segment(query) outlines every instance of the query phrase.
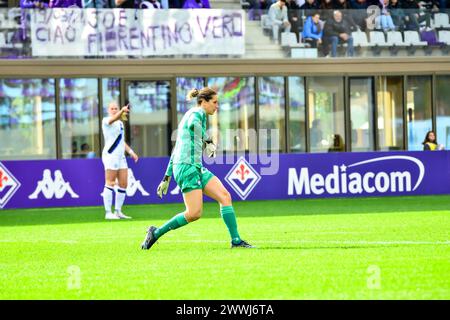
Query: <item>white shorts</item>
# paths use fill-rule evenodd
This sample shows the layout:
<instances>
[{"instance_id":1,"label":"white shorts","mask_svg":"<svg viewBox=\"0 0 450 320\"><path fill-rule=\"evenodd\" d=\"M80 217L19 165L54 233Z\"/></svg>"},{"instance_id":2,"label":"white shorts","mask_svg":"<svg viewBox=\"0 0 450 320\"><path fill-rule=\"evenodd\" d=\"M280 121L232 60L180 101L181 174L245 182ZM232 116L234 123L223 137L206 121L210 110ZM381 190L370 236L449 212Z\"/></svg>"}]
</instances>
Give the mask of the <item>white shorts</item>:
<instances>
[{"instance_id":1,"label":"white shorts","mask_svg":"<svg viewBox=\"0 0 450 320\"><path fill-rule=\"evenodd\" d=\"M102 160L105 170L112 170L127 169L128 167L125 155L115 156L117 155L112 155L106 154L108 155L102 155Z\"/></svg>"}]
</instances>

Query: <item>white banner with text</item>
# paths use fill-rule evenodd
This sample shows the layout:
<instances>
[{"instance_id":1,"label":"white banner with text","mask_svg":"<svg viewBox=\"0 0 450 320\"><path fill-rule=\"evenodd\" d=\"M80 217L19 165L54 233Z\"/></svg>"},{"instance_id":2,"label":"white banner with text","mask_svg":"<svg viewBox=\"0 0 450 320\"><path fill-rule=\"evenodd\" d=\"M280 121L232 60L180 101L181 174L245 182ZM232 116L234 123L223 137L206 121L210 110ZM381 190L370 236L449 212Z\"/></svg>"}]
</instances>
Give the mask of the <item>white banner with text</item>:
<instances>
[{"instance_id":1,"label":"white banner with text","mask_svg":"<svg viewBox=\"0 0 450 320\"><path fill-rule=\"evenodd\" d=\"M176 9L164 10L142 9L96 9L57 8L49 10L31 10L31 35L33 56L156 56L179 55L245 55L245 12L241 10L199 9Z\"/></svg>"}]
</instances>

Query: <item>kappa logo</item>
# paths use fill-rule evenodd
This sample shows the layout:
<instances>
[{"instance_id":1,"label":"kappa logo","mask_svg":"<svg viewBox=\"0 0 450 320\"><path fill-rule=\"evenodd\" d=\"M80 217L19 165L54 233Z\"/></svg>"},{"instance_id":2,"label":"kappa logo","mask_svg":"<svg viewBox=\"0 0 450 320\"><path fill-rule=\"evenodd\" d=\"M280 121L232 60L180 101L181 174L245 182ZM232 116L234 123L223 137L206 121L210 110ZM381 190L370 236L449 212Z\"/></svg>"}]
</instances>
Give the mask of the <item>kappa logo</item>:
<instances>
[{"instance_id":1,"label":"kappa logo","mask_svg":"<svg viewBox=\"0 0 450 320\"><path fill-rule=\"evenodd\" d=\"M255 187L261 178L261 177L251 165L246 161L244 157L240 157L231 170L230 170L225 179L235 192L239 195L242 200L245 200Z\"/></svg>"},{"instance_id":2,"label":"kappa logo","mask_svg":"<svg viewBox=\"0 0 450 320\"><path fill-rule=\"evenodd\" d=\"M3 208L9 201L20 187L21 185L19 181L14 177L4 165L0 162L0 208Z\"/></svg>"},{"instance_id":3,"label":"kappa logo","mask_svg":"<svg viewBox=\"0 0 450 320\"><path fill-rule=\"evenodd\" d=\"M52 178L50 169L44 169L42 180L38 181L37 186L33 193L28 196L28 198L33 200L38 198L39 194L42 193L45 198L48 199L56 198L57 199L62 199L67 192L73 198L80 198L73 190L69 182L66 182L62 174L61 170L54 170L54 179Z\"/></svg>"},{"instance_id":4,"label":"kappa logo","mask_svg":"<svg viewBox=\"0 0 450 320\"><path fill-rule=\"evenodd\" d=\"M129 197L133 197L136 193L138 191L140 192L142 196L150 196L150 195L144 188L140 180L137 180L132 169L128 168L128 176L126 194ZM118 182L116 179L116 187L118 186ZM103 192L99 194L103 197Z\"/></svg>"},{"instance_id":5,"label":"kappa logo","mask_svg":"<svg viewBox=\"0 0 450 320\"><path fill-rule=\"evenodd\" d=\"M151 195L143 188L141 181L136 179L133 172L129 167L128 169L128 176L127 191L126 189L127 196L131 197L134 196L137 191L139 191L140 192L142 196L147 196Z\"/></svg>"}]
</instances>

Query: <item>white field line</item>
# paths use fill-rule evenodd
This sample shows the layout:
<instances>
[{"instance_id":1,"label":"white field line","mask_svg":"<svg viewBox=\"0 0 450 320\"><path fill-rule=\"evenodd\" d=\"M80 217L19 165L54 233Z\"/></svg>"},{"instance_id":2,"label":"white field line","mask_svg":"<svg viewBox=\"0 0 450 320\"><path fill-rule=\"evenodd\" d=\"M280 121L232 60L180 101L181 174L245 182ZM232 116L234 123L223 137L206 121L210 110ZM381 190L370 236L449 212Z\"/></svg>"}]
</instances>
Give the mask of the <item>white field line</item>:
<instances>
[{"instance_id":1,"label":"white field line","mask_svg":"<svg viewBox=\"0 0 450 320\"><path fill-rule=\"evenodd\" d=\"M266 245L279 244L322 244L345 245L450 245L450 241L423 241L401 240L368 241L364 240L268 240L266 241L251 241L252 244ZM0 243L55 243L68 244L91 243L95 244L110 243L114 239L106 240L93 240L89 239L78 241L80 240L57 240L35 239L16 240L8 239L0 239ZM200 239L196 240L194 239L178 240L162 239L161 241L165 243L223 243L228 241L226 240L210 240Z\"/></svg>"}]
</instances>

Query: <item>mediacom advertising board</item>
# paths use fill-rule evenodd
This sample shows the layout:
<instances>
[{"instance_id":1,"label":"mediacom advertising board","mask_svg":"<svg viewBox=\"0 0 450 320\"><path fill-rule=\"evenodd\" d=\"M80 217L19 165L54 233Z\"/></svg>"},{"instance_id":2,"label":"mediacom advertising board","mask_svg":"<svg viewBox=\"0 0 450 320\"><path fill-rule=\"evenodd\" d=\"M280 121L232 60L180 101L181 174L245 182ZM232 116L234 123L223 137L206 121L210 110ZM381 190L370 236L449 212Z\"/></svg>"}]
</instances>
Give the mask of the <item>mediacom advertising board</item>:
<instances>
[{"instance_id":1,"label":"mediacom advertising board","mask_svg":"<svg viewBox=\"0 0 450 320\"><path fill-rule=\"evenodd\" d=\"M450 194L450 150L436 152L375 152L353 153L299 154L272 154L263 156L254 154L205 159L205 166L221 180L230 192L235 201L306 198L390 196ZM104 170L100 159L75 159L71 160L0 161L0 208L6 209L19 208L67 207L102 205L102 193L104 185ZM128 158L129 172L127 195L127 204L147 204L177 202L182 202L182 195L173 178L167 195L161 201L156 194L156 189L165 171L169 157L159 158L141 158L136 164Z\"/></svg>"}]
</instances>

